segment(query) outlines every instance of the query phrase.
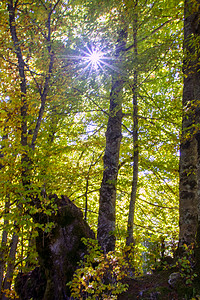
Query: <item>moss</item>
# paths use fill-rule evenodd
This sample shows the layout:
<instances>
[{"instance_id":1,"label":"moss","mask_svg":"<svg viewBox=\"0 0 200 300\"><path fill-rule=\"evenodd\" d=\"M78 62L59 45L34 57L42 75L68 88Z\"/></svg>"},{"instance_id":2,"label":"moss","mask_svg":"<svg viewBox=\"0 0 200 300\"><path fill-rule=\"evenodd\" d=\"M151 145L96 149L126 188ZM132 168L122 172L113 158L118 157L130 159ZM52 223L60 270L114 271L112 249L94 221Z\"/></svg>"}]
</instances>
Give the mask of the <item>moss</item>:
<instances>
[{"instance_id":1,"label":"moss","mask_svg":"<svg viewBox=\"0 0 200 300\"><path fill-rule=\"evenodd\" d=\"M159 286L161 287L158 287L155 289L156 291L162 293L160 294L166 295L166 293L169 293L171 291L169 287Z\"/></svg>"},{"instance_id":2,"label":"moss","mask_svg":"<svg viewBox=\"0 0 200 300\"><path fill-rule=\"evenodd\" d=\"M186 299L191 299L191 298L193 295L193 289L194 291L193 287L189 287L184 285L180 285L177 289L177 293L179 298L181 299L185 298Z\"/></svg>"},{"instance_id":3,"label":"moss","mask_svg":"<svg viewBox=\"0 0 200 300\"><path fill-rule=\"evenodd\" d=\"M45 293L43 299L54 300L54 287L53 283L51 279L48 279L47 282Z\"/></svg>"},{"instance_id":4,"label":"moss","mask_svg":"<svg viewBox=\"0 0 200 300\"><path fill-rule=\"evenodd\" d=\"M154 297L159 300L169 299L168 298L168 296L171 291L169 287L165 286L160 286L156 287L146 290L143 294L141 299L145 300L146 299L154 299Z\"/></svg>"},{"instance_id":5,"label":"moss","mask_svg":"<svg viewBox=\"0 0 200 300\"><path fill-rule=\"evenodd\" d=\"M178 295L179 298L177 299L184 299L188 300L193 298L194 297L198 294L200 294L200 284L198 280L195 283L194 281L192 285L190 285L182 284L177 287L176 291Z\"/></svg>"},{"instance_id":6,"label":"moss","mask_svg":"<svg viewBox=\"0 0 200 300\"><path fill-rule=\"evenodd\" d=\"M55 225L48 232L42 231L43 226L38 226L38 235L36 239L36 246L39 258L40 268L44 269L45 275L45 279L42 291L45 297L37 298L32 297L33 300L37 300L41 299L50 300L56 299L59 300L63 299L63 295L70 294L68 289L66 291L66 283L71 280L75 269L77 268L77 264L83 256L86 251L86 247L81 240L83 237L88 238L94 238L95 236L89 226L83 219L83 215L80 209L73 204L67 197L63 196L60 199L54 194L51 199L54 199L58 206L58 211L50 216L41 213L34 217L38 224L44 225L50 221ZM31 289L31 285L29 281L26 288L30 291L33 296L37 288L34 285L34 289ZM22 284L18 290L23 290L23 286ZM31 297L27 298L20 298L24 300L31 299Z\"/></svg>"}]
</instances>

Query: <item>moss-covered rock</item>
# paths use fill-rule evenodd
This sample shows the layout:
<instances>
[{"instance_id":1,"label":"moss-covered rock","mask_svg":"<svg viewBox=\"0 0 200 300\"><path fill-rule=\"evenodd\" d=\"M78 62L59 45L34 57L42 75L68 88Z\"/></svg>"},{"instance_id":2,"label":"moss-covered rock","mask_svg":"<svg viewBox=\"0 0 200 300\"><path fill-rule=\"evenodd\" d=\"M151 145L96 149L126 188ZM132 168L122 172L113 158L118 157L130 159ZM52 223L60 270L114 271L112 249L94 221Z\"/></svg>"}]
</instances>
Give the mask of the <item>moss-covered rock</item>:
<instances>
[{"instance_id":1,"label":"moss-covered rock","mask_svg":"<svg viewBox=\"0 0 200 300\"><path fill-rule=\"evenodd\" d=\"M21 283L21 287L17 289L20 299L26 300L30 299L35 300L62 300L67 299L69 292L66 287L66 283L71 280L74 272L77 267L77 263L82 259L86 251L86 248L81 239L84 237L87 238L95 238L94 233L84 219L83 221L83 215L80 209L69 200L66 196L62 196L59 198L55 195L53 195L54 202L58 205L58 210L50 216L46 216L45 214L38 214L35 221L42 224L46 222L53 222L54 226L48 233L38 228L38 236L36 239L36 248L38 253L40 265L40 269L44 270L43 274L45 274L45 287L40 291L43 291L43 296L33 296L36 291L31 288L31 292L24 293L24 289L28 289L28 281L25 285L18 281L18 287ZM23 297L25 293L28 297ZM33 281L35 277L31 277Z\"/></svg>"}]
</instances>

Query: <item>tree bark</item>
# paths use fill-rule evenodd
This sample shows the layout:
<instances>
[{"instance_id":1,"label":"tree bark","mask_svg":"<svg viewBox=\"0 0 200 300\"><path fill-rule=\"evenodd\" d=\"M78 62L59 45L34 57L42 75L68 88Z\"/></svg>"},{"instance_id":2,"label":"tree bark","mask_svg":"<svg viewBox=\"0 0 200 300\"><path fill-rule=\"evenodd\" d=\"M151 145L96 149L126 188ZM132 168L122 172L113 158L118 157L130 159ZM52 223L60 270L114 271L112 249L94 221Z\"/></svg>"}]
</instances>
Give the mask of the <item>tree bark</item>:
<instances>
[{"instance_id":1,"label":"tree bark","mask_svg":"<svg viewBox=\"0 0 200 300\"><path fill-rule=\"evenodd\" d=\"M1 293L3 282L4 271L6 262L5 259L6 254L7 250L6 248L7 246L7 241L8 233L6 227L9 223L9 222L5 217L4 220L4 229L2 235L1 247L0 252L0 293ZM9 198L5 203L4 216L9 212L10 204Z\"/></svg>"},{"instance_id":2,"label":"tree bark","mask_svg":"<svg viewBox=\"0 0 200 300\"><path fill-rule=\"evenodd\" d=\"M200 81L200 75L198 63L199 57L199 51L195 44L195 39L199 37L200 31L199 21L200 15L200 11L197 3L195 4L190 0L185 0L184 19L184 54L183 71L184 77L183 100L183 110L182 133L182 137L180 149L180 184L179 188L180 194L180 201L179 212L180 216L179 223L180 228L179 237L179 249L184 243L188 245L195 242L198 224L198 216L199 214L198 209L200 201L199 202L200 180L200 171L199 162L200 158L199 119Z\"/></svg>"},{"instance_id":3,"label":"tree bark","mask_svg":"<svg viewBox=\"0 0 200 300\"><path fill-rule=\"evenodd\" d=\"M9 295L7 298L6 291L10 290L12 282L14 269L15 267L15 263L16 253L18 241L18 236L14 231L11 242L9 255L8 260L10 262L8 262L6 275L4 280L3 291L5 291L2 296L2 299L0 300L8 300L10 299Z\"/></svg>"},{"instance_id":4,"label":"tree bark","mask_svg":"<svg viewBox=\"0 0 200 300\"><path fill-rule=\"evenodd\" d=\"M19 40L17 36L15 21L15 16L16 6L18 1L16 1L14 5L13 0L9 0L8 4L9 20L10 32L14 46L14 50L17 57L18 63L18 69L19 75L21 82L20 81L21 101L21 109L20 107L21 115L21 145L24 147L28 146L27 145L27 114L28 106L26 97L27 91L26 81L25 70L25 64L20 46ZM21 158L22 170L21 174L23 187L27 187L30 183L28 179L28 168L29 160L27 152L27 148L23 153Z\"/></svg>"},{"instance_id":5,"label":"tree bark","mask_svg":"<svg viewBox=\"0 0 200 300\"><path fill-rule=\"evenodd\" d=\"M137 186L138 178L138 163L139 159L138 144L138 111L137 90L137 70L135 70L134 73L133 85L132 89L133 95L133 168L132 187L130 200L129 209L127 232L126 245L134 244L133 230L134 222L135 205L136 201ZM136 61L137 59L138 52L137 45L137 22L138 16L136 13L135 16L133 27L133 34L134 50L134 54ZM136 3L136 8L137 6L137 1Z\"/></svg>"},{"instance_id":6,"label":"tree bark","mask_svg":"<svg viewBox=\"0 0 200 300\"><path fill-rule=\"evenodd\" d=\"M113 251L115 247L115 224L116 188L118 172L119 159L120 145L122 137L121 129L122 117L122 90L124 82L123 75L118 74L114 74L112 80L112 86L110 96L110 110L109 117L107 125L106 138L106 145L104 157L104 166L103 179L101 184L99 206L98 228L97 237L100 244L105 253L109 251ZM116 53L116 59L119 59L119 57L124 50L126 45L127 33L126 29L123 29L119 34L119 38L117 42Z\"/></svg>"}]
</instances>

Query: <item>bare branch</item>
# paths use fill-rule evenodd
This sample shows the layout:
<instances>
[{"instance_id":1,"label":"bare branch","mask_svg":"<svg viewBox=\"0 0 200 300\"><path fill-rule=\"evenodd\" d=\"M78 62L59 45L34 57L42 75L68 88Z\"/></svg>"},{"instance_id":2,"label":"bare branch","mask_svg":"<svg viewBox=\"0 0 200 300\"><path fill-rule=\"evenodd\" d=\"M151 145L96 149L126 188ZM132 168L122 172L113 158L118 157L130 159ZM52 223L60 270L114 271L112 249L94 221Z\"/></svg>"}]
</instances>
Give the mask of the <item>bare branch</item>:
<instances>
[{"instance_id":1,"label":"bare branch","mask_svg":"<svg viewBox=\"0 0 200 300\"><path fill-rule=\"evenodd\" d=\"M43 1L41 0L38 1L43 5L43 7L47 10L48 10Z\"/></svg>"},{"instance_id":2,"label":"bare branch","mask_svg":"<svg viewBox=\"0 0 200 300\"><path fill-rule=\"evenodd\" d=\"M80 94L85 96L86 97L96 105L100 110L101 111L108 116L109 116L109 113L108 113L99 106L98 103L93 100L90 96L86 95L81 91L78 89L73 87L73 89L79 93Z\"/></svg>"},{"instance_id":3,"label":"bare branch","mask_svg":"<svg viewBox=\"0 0 200 300\"><path fill-rule=\"evenodd\" d=\"M59 3L60 2L62 1L60 0L58 0L53 7L51 13L54 11Z\"/></svg>"},{"instance_id":4,"label":"bare branch","mask_svg":"<svg viewBox=\"0 0 200 300\"><path fill-rule=\"evenodd\" d=\"M176 207L172 207L164 206L152 203L140 198L138 198L138 200L146 203L152 206L153 206L163 209L177 210L180 208Z\"/></svg>"}]
</instances>

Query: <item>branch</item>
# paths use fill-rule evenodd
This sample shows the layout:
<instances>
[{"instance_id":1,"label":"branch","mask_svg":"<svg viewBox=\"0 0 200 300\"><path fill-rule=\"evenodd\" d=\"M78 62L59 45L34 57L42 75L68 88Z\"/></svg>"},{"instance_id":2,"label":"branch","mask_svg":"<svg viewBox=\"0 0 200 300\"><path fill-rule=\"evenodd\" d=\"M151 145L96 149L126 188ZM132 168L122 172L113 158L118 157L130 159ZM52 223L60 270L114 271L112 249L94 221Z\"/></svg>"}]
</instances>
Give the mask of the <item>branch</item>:
<instances>
[{"instance_id":1,"label":"branch","mask_svg":"<svg viewBox=\"0 0 200 300\"><path fill-rule=\"evenodd\" d=\"M16 10L18 2L20 1L18 0L16 0L15 4L14 5L14 10Z\"/></svg>"},{"instance_id":2,"label":"branch","mask_svg":"<svg viewBox=\"0 0 200 300\"><path fill-rule=\"evenodd\" d=\"M38 74L31 70L30 69L28 65L26 64L25 64L27 68L27 69L30 73L38 89L38 91L41 97L42 95L41 89L36 79L33 75L34 74L38 75Z\"/></svg>"},{"instance_id":3,"label":"branch","mask_svg":"<svg viewBox=\"0 0 200 300\"><path fill-rule=\"evenodd\" d=\"M48 10L46 6L45 5L42 0L39 0L39 1L43 6L46 10Z\"/></svg>"},{"instance_id":4,"label":"branch","mask_svg":"<svg viewBox=\"0 0 200 300\"><path fill-rule=\"evenodd\" d=\"M139 42L141 42L148 38L154 34L167 24L171 22L173 19L172 17L171 19L169 19L158 27L159 28L154 29L149 35L147 35L138 41ZM124 51L128 51L132 49L133 47L134 49L134 44L132 44L132 45L125 49Z\"/></svg>"},{"instance_id":5,"label":"branch","mask_svg":"<svg viewBox=\"0 0 200 300\"><path fill-rule=\"evenodd\" d=\"M144 202L148 204L162 209L167 209L176 210L180 209L177 207L173 207L163 206L149 202L143 199L138 198L138 200Z\"/></svg>"},{"instance_id":6,"label":"branch","mask_svg":"<svg viewBox=\"0 0 200 300\"><path fill-rule=\"evenodd\" d=\"M26 121L27 112L28 106L27 108L26 93L27 93L26 88L25 66L25 64L17 35L15 21L15 11L17 4L18 0L16 0L15 5L15 7L13 7L13 0L10 0L7 5L8 10L9 14L9 23L10 31L14 47L18 62L18 68L19 76L21 80L20 84L21 96L21 106L20 108L22 120L21 123L21 145L26 147L27 143L27 119Z\"/></svg>"},{"instance_id":7,"label":"branch","mask_svg":"<svg viewBox=\"0 0 200 300\"><path fill-rule=\"evenodd\" d=\"M110 116L109 113L108 113L99 106L90 96L86 95L84 95L86 97L96 105L100 110L101 111L108 116ZM84 94L83 92L76 88L72 87L72 89L73 89L79 93L79 94L83 95Z\"/></svg>"},{"instance_id":8,"label":"branch","mask_svg":"<svg viewBox=\"0 0 200 300\"><path fill-rule=\"evenodd\" d=\"M44 113L46 100L49 89L49 83L51 76L53 68L54 60L54 53L51 48L50 41L51 43L51 22L50 24L51 18L51 11L48 16L48 20L47 24L48 28L48 35L47 39L48 41L47 48L50 56L50 60L48 73L45 80L43 92L41 94L41 104L37 121L34 131L31 144L31 147L34 151L35 147L35 144L38 134L41 124L43 115Z\"/></svg>"},{"instance_id":9,"label":"branch","mask_svg":"<svg viewBox=\"0 0 200 300\"><path fill-rule=\"evenodd\" d=\"M40 27L36 22L35 19L32 19L33 24L36 25L40 32L43 37L47 40L48 39L46 35Z\"/></svg>"},{"instance_id":10,"label":"branch","mask_svg":"<svg viewBox=\"0 0 200 300\"><path fill-rule=\"evenodd\" d=\"M61 0L58 0L55 4L52 10L51 9L51 13L54 11Z\"/></svg>"}]
</instances>

